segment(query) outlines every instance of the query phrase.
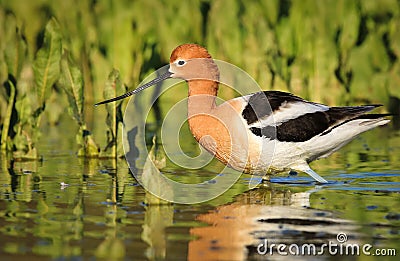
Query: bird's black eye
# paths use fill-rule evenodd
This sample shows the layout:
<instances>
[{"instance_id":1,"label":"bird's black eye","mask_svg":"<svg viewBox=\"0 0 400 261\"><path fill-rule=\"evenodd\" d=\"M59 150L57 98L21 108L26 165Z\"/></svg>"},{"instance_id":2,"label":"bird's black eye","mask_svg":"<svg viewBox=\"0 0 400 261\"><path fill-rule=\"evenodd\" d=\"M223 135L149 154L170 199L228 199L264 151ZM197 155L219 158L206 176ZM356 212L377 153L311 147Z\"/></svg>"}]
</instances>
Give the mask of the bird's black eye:
<instances>
[{"instance_id":1,"label":"bird's black eye","mask_svg":"<svg viewBox=\"0 0 400 261\"><path fill-rule=\"evenodd\" d=\"M183 60L178 60L177 63L179 66L183 66L186 62Z\"/></svg>"}]
</instances>

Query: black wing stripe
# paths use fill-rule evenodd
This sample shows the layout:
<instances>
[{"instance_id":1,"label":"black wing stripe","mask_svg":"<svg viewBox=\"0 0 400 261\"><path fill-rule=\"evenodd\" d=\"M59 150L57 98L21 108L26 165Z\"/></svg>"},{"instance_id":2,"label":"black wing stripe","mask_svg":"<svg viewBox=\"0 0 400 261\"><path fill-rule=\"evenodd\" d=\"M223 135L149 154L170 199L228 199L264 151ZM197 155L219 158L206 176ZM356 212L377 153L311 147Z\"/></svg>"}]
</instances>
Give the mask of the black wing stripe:
<instances>
[{"instance_id":1,"label":"black wing stripe","mask_svg":"<svg viewBox=\"0 0 400 261\"><path fill-rule=\"evenodd\" d=\"M367 112L380 105L365 105L367 106L343 107L332 107L327 111L310 113L302 115L294 119L284 122L276 127L272 126L266 126L262 128L253 127L249 129L257 136L287 142L304 142L320 134L324 135L330 132L334 128L354 119L361 118L366 118L369 116L373 118L375 116L369 115L362 115Z\"/></svg>"},{"instance_id":2,"label":"black wing stripe","mask_svg":"<svg viewBox=\"0 0 400 261\"><path fill-rule=\"evenodd\" d=\"M273 126L267 126L262 128L258 128L254 127L250 129L255 135L271 139L276 139L276 137L279 141L296 142L301 142L306 141L317 135L325 130L329 127L329 120L325 112L316 112L314 113L309 113L283 123L275 127Z\"/></svg>"},{"instance_id":3,"label":"black wing stripe","mask_svg":"<svg viewBox=\"0 0 400 261\"><path fill-rule=\"evenodd\" d=\"M246 120L248 125L252 124L260 119L270 115L274 112L277 111L284 102L307 102L300 98L289 93L277 91L265 91L263 92L254 93L250 98L242 113L243 118Z\"/></svg>"}]
</instances>

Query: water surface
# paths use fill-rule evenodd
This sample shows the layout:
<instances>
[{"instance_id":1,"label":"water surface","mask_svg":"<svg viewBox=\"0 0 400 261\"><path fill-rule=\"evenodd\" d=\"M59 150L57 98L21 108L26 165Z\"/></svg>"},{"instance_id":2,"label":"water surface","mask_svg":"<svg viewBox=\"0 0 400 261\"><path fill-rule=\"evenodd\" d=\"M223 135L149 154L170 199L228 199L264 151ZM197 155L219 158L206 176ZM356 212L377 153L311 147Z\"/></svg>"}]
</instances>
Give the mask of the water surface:
<instances>
[{"instance_id":1,"label":"water surface","mask_svg":"<svg viewBox=\"0 0 400 261\"><path fill-rule=\"evenodd\" d=\"M69 137L68 123L63 123L62 133L47 127L39 149L43 157L43 162L8 162L3 160L0 178L0 260L218 260L235 260L290 259L276 254L259 255L256 248L266 240L270 243L283 244L314 244L318 247L329 241L337 242L337 234L343 233L348 237L345 243L362 245L371 244L374 249L380 248L400 250L400 133L389 126L364 134L329 158L315 162L311 166L321 175L333 183L319 187L306 175L281 175L273 178L272 183L264 184L252 190L247 189L250 176L244 174L233 187L221 196L209 202L192 205L167 204L158 202L137 183L130 173L125 160L83 160L75 156L74 136ZM171 167L168 163L163 173L179 181L198 180L217 175L218 166L189 171ZM329 252L320 258L324 259L329 258Z\"/></svg>"}]
</instances>

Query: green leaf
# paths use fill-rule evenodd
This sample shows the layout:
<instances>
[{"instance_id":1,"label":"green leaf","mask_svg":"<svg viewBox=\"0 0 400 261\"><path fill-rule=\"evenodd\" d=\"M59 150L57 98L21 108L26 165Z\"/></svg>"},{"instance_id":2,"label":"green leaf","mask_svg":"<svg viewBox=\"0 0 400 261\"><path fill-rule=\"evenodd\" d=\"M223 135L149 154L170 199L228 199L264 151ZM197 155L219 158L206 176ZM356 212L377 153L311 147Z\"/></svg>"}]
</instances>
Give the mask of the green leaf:
<instances>
[{"instance_id":1,"label":"green leaf","mask_svg":"<svg viewBox=\"0 0 400 261\"><path fill-rule=\"evenodd\" d=\"M118 126L119 122L122 122L122 104L123 100L115 102L106 104L107 115L106 122L108 127L107 136L107 144L105 148L102 152L101 157L110 157L114 158L117 157L118 132ZM114 69L109 75L108 80L104 89L104 99L109 99L121 95L126 92L126 89L120 80L120 75L118 70Z\"/></svg>"},{"instance_id":2,"label":"green leaf","mask_svg":"<svg viewBox=\"0 0 400 261\"><path fill-rule=\"evenodd\" d=\"M4 53L5 59L8 69L8 73L14 76L15 79L18 79L27 55L27 45L18 27L12 29L14 32L11 37L8 41Z\"/></svg>"},{"instance_id":3,"label":"green leaf","mask_svg":"<svg viewBox=\"0 0 400 261\"><path fill-rule=\"evenodd\" d=\"M35 59L33 63L33 68L35 80L35 85L39 107L43 107L46 100L50 95L52 85L58 80L60 73L60 66L61 54L62 40L59 26L56 20L53 18L47 23L45 30L43 45L42 46L37 53Z\"/></svg>"},{"instance_id":4,"label":"green leaf","mask_svg":"<svg viewBox=\"0 0 400 261\"><path fill-rule=\"evenodd\" d=\"M14 84L10 81L8 81L8 85L10 89L10 94L8 100L8 104L5 117L3 124L3 127L1 133L1 150L4 151L7 149L7 145L8 133L10 125L11 119L12 109L14 105L15 99L15 88Z\"/></svg>"},{"instance_id":5,"label":"green leaf","mask_svg":"<svg viewBox=\"0 0 400 261\"><path fill-rule=\"evenodd\" d=\"M83 81L82 74L80 70L73 62L71 57L65 49L61 61L61 72L58 84L63 88L67 95L70 107L69 106L69 111L72 117L77 121L80 126L84 124L83 117L83 106L84 102L83 91Z\"/></svg>"},{"instance_id":6,"label":"green leaf","mask_svg":"<svg viewBox=\"0 0 400 261\"><path fill-rule=\"evenodd\" d=\"M99 149L93 138L91 134L87 129L84 121L83 108L84 104L83 87L83 79L82 74L80 70L74 63L68 51L64 49L64 53L61 60L61 64L60 77L58 83L64 90L67 95L69 103L69 111L71 116L76 120L79 125L79 129L78 133L76 137L77 142L81 147L78 152L78 156L87 157L97 157L99 153Z\"/></svg>"},{"instance_id":7,"label":"green leaf","mask_svg":"<svg viewBox=\"0 0 400 261\"><path fill-rule=\"evenodd\" d=\"M40 129L36 127L35 117L32 117L32 103L29 95L19 93L16 98L15 105L14 105L18 116L18 120L13 127L15 134L12 141L13 149L13 158L33 160L38 159L39 155L35 145L40 136Z\"/></svg>"}]
</instances>

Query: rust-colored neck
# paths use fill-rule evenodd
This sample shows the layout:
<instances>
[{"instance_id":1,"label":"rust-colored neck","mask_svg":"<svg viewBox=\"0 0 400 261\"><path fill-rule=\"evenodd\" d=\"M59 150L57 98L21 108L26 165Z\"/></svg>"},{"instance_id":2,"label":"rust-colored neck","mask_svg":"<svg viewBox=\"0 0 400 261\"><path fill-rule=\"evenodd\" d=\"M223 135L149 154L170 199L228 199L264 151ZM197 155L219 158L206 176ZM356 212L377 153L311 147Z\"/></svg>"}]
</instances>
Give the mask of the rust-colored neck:
<instances>
[{"instance_id":1,"label":"rust-colored neck","mask_svg":"<svg viewBox=\"0 0 400 261\"><path fill-rule=\"evenodd\" d=\"M214 81L206 80L191 80L187 82L189 86L188 97L188 111L189 117L195 114L204 113L210 113L210 111L216 107L216 98L218 90L218 83Z\"/></svg>"},{"instance_id":2,"label":"rust-colored neck","mask_svg":"<svg viewBox=\"0 0 400 261\"><path fill-rule=\"evenodd\" d=\"M188 107L188 121L190 129L197 141L204 135L209 133L210 124L214 121L211 116L216 106L216 97L218 89L218 83L214 81L206 80L191 80L187 82L189 86Z\"/></svg>"},{"instance_id":3,"label":"rust-colored neck","mask_svg":"<svg viewBox=\"0 0 400 261\"><path fill-rule=\"evenodd\" d=\"M227 164L230 158L232 148L231 143L231 137L228 129L229 123L225 120L232 114L233 110L227 110L227 115L224 114L224 111L221 112L221 107L217 107L216 102L216 97L218 89L218 82L210 80L194 80L192 81L188 81L189 86L188 109L188 122L190 130L197 141L208 151L221 161Z\"/></svg>"}]
</instances>

